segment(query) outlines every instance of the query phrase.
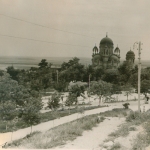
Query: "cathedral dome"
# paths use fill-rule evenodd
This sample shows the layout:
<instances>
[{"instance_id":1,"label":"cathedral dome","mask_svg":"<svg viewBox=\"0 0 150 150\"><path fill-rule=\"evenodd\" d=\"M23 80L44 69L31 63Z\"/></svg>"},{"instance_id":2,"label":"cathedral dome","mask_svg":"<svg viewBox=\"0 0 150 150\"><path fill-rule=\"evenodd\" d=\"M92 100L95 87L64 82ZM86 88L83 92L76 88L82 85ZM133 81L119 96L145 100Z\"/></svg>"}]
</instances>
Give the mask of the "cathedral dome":
<instances>
[{"instance_id":1,"label":"cathedral dome","mask_svg":"<svg viewBox=\"0 0 150 150\"><path fill-rule=\"evenodd\" d=\"M127 52L126 56L126 60L131 59L135 59L135 55L133 51L131 51L131 50Z\"/></svg>"},{"instance_id":2,"label":"cathedral dome","mask_svg":"<svg viewBox=\"0 0 150 150\"><path fill-rule=\"evenodd\" d=\"M98 50L97 46L94 46L93 51L94 52L98 52Z\"/></svg>"},{"instance_id":3,"label":"cathedral dome","mask_svg":"<svg viewBox=\"0 0 150 150\"><path fill-rule=\"evenodd\" d=\"M120 53L120 48L119 50L118 45L114 51L114 53Z\"/></svg>"},{"instance_id":4,"label":"cathedral dome","mask_svg":"<svg viewBox=\"0 0 150 150\"><path fill-rule=\"evenodd\" d=\"M113 41L109 38L108 38L106 34L106 37L101 40L100 43L101 44L109 44L113 45Z\"/></svg>"},{"instance_id":5,"label":"cathedral dome","mask_svg":"<svg viewBox=\"0 0 150 150\"><path fill-rule=\"evenodd\" d=\"M96 50L98 50L97 46L94 46L93 51Z\"/></svg>"}]
</instances>

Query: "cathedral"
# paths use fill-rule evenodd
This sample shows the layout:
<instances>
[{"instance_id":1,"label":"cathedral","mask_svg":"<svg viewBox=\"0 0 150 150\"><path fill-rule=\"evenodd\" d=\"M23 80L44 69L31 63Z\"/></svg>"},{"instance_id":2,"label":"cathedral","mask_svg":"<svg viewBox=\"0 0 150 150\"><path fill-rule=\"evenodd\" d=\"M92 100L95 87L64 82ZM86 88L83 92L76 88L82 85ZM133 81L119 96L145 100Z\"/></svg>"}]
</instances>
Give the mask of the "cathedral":
<instances>
[{"instance_id":1,"label":"cathedral","mask_svg":"<svg viewBox=\"0 0 150 150\"><path fill-rule=\"evenodd\" d=\"M92 62L93 67L98 67L102 68L106 70L107 69L117 69L119 67L120 61L120 50L118 46L114 49L114 45L112 39L110 39L106 34L106 37L101 40L99 46L99 48L95 45L93 49ZM126 57L126 62L130 62L130 63L134 64L135 55L133 51L132 52L131 50L127 52Z\"/></svg>"}]
</instances>

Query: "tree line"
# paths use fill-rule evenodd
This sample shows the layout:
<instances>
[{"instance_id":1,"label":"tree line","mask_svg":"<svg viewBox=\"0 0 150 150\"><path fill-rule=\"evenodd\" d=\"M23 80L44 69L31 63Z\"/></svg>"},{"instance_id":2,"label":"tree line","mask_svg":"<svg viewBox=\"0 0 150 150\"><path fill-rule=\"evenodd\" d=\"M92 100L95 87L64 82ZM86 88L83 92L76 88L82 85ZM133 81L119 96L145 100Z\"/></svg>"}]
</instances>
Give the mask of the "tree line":
<instances>
[{"instance_id":1,"label":"tree line","mask_svg":"<svg viewBox=\"0 0 150 150\"><path fill-rule=\"evenodd\" d=\"M16 69L12 66L7 67L6 71L0 70L0 120L6 122L6 131L7 129L7 125L10 121L18 119L21 119L31 126L39 122L39 110L43 107L41 99L41 92L47 91L53 89L55 89L59 93L54 93L48 103L49 108L52 109L59 107L59 103L61 96L59 92L69 91L69 95L66 101L66 105L70 106L78 103L77 99L79 96L83 96L84 91L87 90L89 95L94 94L98 95L99 99L99 106L102 97L110 95L123 90L128 91L132 88L137 89L138 68L135 64L134 68L130 63L126 62L120 65L118 69L114 70L112 69L106 70L106 71L99 67L95 67L95 68L91 65L85 66L81 64L79 58L75 57L67 62L62 63L60 68L58 69L58 73L52 68L52 64L48 63L46 59L42 59L40 63L39 61L38 67L32 67L27 70L21 69ZM148 68L142 69L141 78L141 92L145 93L149 92L150 82L150 67L146 67ZM78 81L86 82L88 86L83 86L75 85L68 89L68 86L71 81L75 83ZM90 83L90 88L88 87ZM129 94L127 91L127 96Z\"/></svg>"}]
</instances>

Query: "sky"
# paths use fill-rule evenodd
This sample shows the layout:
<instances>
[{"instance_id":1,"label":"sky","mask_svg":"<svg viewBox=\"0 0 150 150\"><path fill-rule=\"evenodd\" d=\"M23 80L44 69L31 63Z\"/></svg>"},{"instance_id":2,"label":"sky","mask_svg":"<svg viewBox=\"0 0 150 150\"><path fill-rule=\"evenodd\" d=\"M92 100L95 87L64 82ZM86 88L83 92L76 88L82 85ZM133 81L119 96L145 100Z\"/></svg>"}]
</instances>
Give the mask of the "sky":
<instances>
[{"instance_id":1,"label":"sky","mask_svg":"<svg viewBox=\"0 0 150 150\"><path fill-rule=\"evenodd\" d=\"M125 59L126 54L130 49L134 51L137 59L138 59L138 44L136 44L133 50L134 42L143 42L141 54L141 59L145 60L149 60L150 56L150 17L150 1L146 0L77 0L0 0L0 56L8 56L51 57L92 57L92 50L95 45L99 46L101 39L105 37L107 32L109 38L113 39L114 48L118 46L121 51L121 59Z\"/></svg>"}]
</instances>

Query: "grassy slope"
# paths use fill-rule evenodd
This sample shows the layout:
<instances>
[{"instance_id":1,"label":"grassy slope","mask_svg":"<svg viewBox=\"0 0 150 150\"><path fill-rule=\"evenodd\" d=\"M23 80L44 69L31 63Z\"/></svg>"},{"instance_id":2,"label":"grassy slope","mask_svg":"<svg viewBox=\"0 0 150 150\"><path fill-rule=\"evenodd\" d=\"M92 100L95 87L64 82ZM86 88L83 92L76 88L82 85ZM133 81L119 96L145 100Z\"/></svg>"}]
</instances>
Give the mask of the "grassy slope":
<instances>
[{"instance_id":1,"label":"grassy slope","mask_svg":"<svg viewBox=\"0 0 150 150\"><path fill-rule=\"evenodd\" d=\"M101 116L100 122L103 121L104 117L117 117L126 116L128 111L129 110L121 109L113 109L112 111L108 111L103 113L87 116L72 122L61 125L50 130L44 133L35 133L30 136L28 136L23 139L22 139L15 141L11 144L9 146L14 148L14 147L33 148L41 148L39 149L51 148L60 145L64 144L68 141L70 140L74 140L77 137L82 135L83 131L87 130L91 130L93 127L97 126L97 116Z\"/></svg>"},{"instance_id":2,"label":"grassy slope","mask_svg":"<svg viewBox=\"0 0 150 150\"><path fill-rule=\"evenodd\" d=\"M40 115L40 119L41 117L40 123L45 122L56 119L62 117L70 115L76 113L81 113L81 111L90 110L98 108L100 108L100 106L90 106L88 107L80 106L82 107L75 108L70 110L69 112L69 110L57 111L53 112L49 111L51 112L41 113ZM12 123L10 121L8 124L8 128L6 132L6 122L4 122L0 121L0 133L10 132L14 130L15 131L19 129L25 128L30 126L29 125L24 123L20 118L19 121L16 123L15 128L15 130ZM101 107L105 107L103 106L101 106Z\"/></svg>"}]
</instances>

